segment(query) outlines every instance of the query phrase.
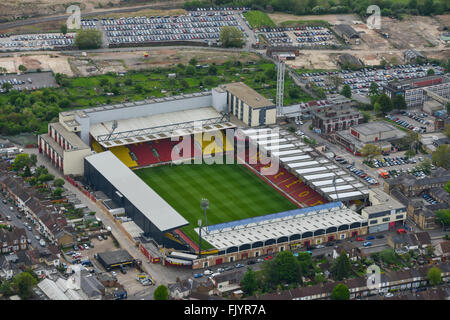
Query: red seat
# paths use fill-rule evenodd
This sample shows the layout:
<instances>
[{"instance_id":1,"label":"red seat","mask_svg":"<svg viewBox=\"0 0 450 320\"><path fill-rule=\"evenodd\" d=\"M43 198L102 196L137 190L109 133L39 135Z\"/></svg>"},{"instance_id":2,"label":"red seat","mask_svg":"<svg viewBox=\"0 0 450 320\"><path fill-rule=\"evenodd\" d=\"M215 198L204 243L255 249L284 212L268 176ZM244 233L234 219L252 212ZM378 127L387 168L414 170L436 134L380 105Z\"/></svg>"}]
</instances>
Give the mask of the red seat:
<instances>
[{"instance_id":1,"label":"red seat","mask_svg":"<svg viewBox=\"0 0 450 320\"><path fill-rule=\"evenodd\" d=\"M130 145L128 146L131 151L135 154L137 158L137 162L139 166L143 166L152 164L160 162L159 161L159 160L153 153L151 149L151 147L149 143L146 142L144 143Z\"/></svg>"}]
</instances>

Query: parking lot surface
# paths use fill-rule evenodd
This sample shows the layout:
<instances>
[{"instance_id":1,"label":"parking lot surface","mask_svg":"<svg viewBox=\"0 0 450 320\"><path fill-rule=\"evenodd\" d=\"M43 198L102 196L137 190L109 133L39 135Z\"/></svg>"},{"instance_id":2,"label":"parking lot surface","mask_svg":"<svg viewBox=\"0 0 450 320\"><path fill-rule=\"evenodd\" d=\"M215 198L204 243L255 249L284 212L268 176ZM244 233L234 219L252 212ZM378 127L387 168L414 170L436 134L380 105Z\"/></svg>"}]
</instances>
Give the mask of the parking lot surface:
<instances>
[{"instance_id":1,"label":"parking lot surface","mask_svg":"<svg viewBox=\"0 0 450 320\"><path fill-rule=\"evenodd\" d=\"M17 35L6 37L0 38L0 52L19 51L29 51L41 50L62 49L74 46L74 33L68 33L65 35L61 33L51 33L47 34L29 34Z\"/></svg>"},{"instance_id":2,"label":"parking lot surface","mask_svg":"<svg viewBox=\"0 0 450 320\"><path fill-rule=\"evenodd\" d=\"M443 74L443 68L432 64L422 65L409 65L399 65L395 67L373 68L365 68L358 71L345 70L339 71L318 72L310 73L303 73L301 76L301 80L307 83L313 83L326 90L327 93L336 93L334 90L334 85L328 80L329 76L335 75L342 79L342 85L348 84L354 93L364 96L368 96L370 84L374 81L380 87L395 79L401 79L399 80L418 78L426 76L429 69L433 69L436 75Z\"/></svg>"},{"instance_id":3,"label":"parking lot surface","mask_svg":"<svg viewBox=\"0 0 450 320\"><path fill-rule=\"evenodd\" d=\"M333 45L339 45L338 41L332 32L328 28L319 26L302 26L300 27L291 27L269 28L262 28L257 30L257 34L262 35L271 46L285 46L289 45L301 48L312 47L325 47Z\"/></svg>"},{"instance_id":4,"label":"parking lot surface","mask_svg":"<svg viewBox=\"0 0 450 320\"><path fill-rule=\"evenodd\" d=\"M6 92L1 87L4 83L8 82L12 84L12 89L21 90L31 90L43 88L53 87L58 86L53 75L51 72L41 72L39 73L29 73L18 75L12 74L0 75L0 93Z\"/></svg>"}]
</instances>

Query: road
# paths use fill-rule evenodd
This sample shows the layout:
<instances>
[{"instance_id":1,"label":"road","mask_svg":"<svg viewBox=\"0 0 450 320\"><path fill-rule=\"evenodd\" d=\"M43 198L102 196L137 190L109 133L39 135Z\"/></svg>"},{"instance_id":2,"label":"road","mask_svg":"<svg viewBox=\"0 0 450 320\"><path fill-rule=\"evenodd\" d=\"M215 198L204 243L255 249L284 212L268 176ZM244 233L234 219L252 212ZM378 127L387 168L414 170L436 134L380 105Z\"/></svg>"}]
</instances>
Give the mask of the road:
<instances>
[{"instance_id":1,"label":"road","mask_svg":"<svg viewBox=\"0 0 450 320\"><path fill-rule=\"evenodd\" d=\"M8 222L13 226L20 228L25 229L27 236L31 241L31 247L36 248L40 247L38 240L34 237L37 235L41 236L29 219L26 219L24 215L18 211L16 207L9 201L5 204L2 202L5 198L0 192L0 211L5 217L10 216L12 220ZM32 231L28 230L24 223L32 226ZM22 218L20 219L16 216L21 216ZM12 206L13 210L10 209Z\"/></svg>"}]
</instances>

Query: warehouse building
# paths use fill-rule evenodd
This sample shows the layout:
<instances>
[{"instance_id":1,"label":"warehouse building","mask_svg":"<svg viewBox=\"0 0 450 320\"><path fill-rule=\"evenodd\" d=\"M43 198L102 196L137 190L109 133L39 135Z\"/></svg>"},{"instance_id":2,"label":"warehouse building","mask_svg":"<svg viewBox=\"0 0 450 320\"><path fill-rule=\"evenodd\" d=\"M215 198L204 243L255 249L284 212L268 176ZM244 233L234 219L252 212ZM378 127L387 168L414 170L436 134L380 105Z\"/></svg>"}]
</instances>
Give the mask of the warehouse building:
<instances>
[{"instance_id":1,"label":"warehouse building","mask_svg":"<svg viewBox=\"0 0 450 320\"><path fill-rule=\"evenodd\" d=\"M354 44L359 44L360 39L360 35L359 34L354 28L347 24L342 24L334 26L334 30L338 36L345 40L347 43Z\"/></svg>"},{"instance_id":2,"label":"warehouse building","mask_svg":"<svg viewBox=\"0 0 450 320\"><path fill-rule=\"evenodd\" d=\"M406 206L391 197L380 189L369 189L369 201L371 205L362 209L361 216L368 220L368 233L375 233L390 230L403 223L406 218Z\"/></svg>"},{"instance_id":3,"label":"warehouse building","mask_svg":"<svg viewBox=\"0 0 450 320\"><path fill-rule=\"evenodd\" d=\"M125 250L119 250L115 251L109 251L98 253L95 257L102 265L107 271L111 271L113 269L118 268L121 266L129 266L127 267L133 266L135 261L131 255Z\"/></svg>"},{"instance_id":4,"label":"warehouse building","mask_svg":"<svg viewBox=\"0 0 450 320\"><path fill-rule=\"evenodd\" d=\"M346 148L351 153L359 155L361 150L365 144L374 144L379 146L381 150L387 152L391 151L392 146L391 142L396 141L404 137L406 133L397 129L389 124L382 122L371 122L352 127L348 130L339 131L334 137L336 142Z\"/></svg>"},{"instance_id":5,"label":"warehouse building","mask_svg":"<svg viewBox=\"0 0 450 320\"><path fill-rule=\"evenodd\" d=\"M224 90L227 94L227 98L228 112L236 117L247 125L251 127L269 125L276 123L276 108L275 104L242 82L232 83L220 86L219 88Z\"/></svg>"}]
</instances>

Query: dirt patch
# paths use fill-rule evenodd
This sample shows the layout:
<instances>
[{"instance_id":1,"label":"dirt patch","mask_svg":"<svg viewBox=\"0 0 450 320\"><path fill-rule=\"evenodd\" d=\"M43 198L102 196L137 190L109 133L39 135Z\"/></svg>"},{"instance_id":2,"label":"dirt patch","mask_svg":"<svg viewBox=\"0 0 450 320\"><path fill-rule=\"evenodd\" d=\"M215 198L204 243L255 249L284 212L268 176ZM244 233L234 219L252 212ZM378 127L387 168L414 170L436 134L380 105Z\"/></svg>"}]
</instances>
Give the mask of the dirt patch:
<instances>
[{"instance_id":1,"label":"dirt patch","mask_svg":"<svg viewBox=\"0 0 450 320\"><path fill-rule=\"evenodd\" d=\"M19 65L23 65L29 70L37 70L38 68L44 71L52 71L55 73L59 73L66 74L73 77L73 73L71 69L68 61L67 56L62 55L58 54L45 54L29 55L31 54L24 55L14 54L13 57L0 57L0 66L5 67L8 73L17 73Z\"/></svg>"},{"instance_id":2,"label":"dirt patch","mask_svg":"<svg viewBox=\"0 0 450 320\"><path fill-rule=\"evenodd\" d=\"M443 26L438 18L431 17L416 16L412 17L406 17L401 21L386 17L382 17L381 31L389 33L389 38L388 40L392 47L398 49L420 49L437 47L435 48L444 47L444 46L439 39L440 31Z\"/></svg>"},{"instance_id":3,"label":"dirt patch","mask_svg":"<svg viewBox=\"0 0 450 320\"><path fill-rule=\"evenodd\" d=\"M338 67L336 61L338 54L336 53L330 53L314 51L310 51L304 50L306 51L301 52L299 56L294 60L287 60L286 63L290 66L295 69L337 69Z\"/></svg>"}]
</instances>

